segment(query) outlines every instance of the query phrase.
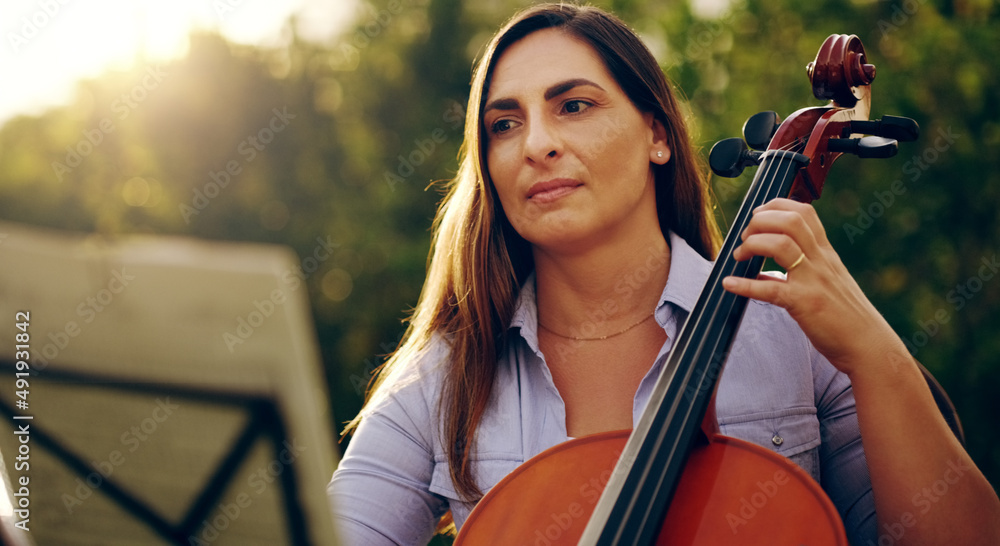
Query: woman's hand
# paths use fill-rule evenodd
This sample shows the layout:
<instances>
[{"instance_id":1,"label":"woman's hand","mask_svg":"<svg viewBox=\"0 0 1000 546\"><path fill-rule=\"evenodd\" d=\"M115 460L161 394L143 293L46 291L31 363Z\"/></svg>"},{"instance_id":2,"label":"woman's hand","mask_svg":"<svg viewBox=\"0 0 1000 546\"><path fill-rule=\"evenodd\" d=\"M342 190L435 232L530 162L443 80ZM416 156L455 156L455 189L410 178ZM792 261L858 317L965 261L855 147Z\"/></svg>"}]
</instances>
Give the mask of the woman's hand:
<instances>
[{"instance_id":1,"label":"woman's hand","mask_svg":"<svg viewBox=\"0 0 1000 546\"><path fill-rule=\"evenodd\" d=\"M942 419L924 379L902 341L864 295L831 246L812 206L780 198L758 208L742 236L743 243L733 251L734 258L742 261L757 255L771 258L788 271L786 278L762 275L755 279L728 277L722 283L729 292L781 306L791 314L814 345L833 365L850 376L878 515L880 535L905 518L914 518L914 498L957 465L969 470L927 514L921 513L895 544L998 544L1000 539L1000 499Z\"/></svg>"},{"instance_id":2,"label":"woman's hand","mask_svg":"<svg viewBox=\"0 0 1000 546\"><path fill-rule=\"evenodd\" d=\"M869 301L848 271L827 239L824 229L813 206L786 199L776 199L756 209L750 222L742 235L743 243L734 250L733 257L740 262L755 256L769 257L788 271L785 277L762 274L755 280L729 276L722 283L729 292L781 306L790 313L816 348L839 369L851 376L857 371L856 367L867 359L870 367L873 353L890 357L876 360L890 365L896 358L909 360L910 356L896 334Z\"/></svg>"}]
</instances>

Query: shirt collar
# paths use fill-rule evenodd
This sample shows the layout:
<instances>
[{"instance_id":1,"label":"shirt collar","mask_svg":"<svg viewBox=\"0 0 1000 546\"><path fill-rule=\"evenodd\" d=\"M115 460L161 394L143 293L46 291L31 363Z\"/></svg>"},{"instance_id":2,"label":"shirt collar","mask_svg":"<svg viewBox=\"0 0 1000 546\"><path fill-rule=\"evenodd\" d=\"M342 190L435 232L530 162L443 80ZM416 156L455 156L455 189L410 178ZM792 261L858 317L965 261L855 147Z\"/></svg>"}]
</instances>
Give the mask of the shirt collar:
<instances>
[{"instance_id":1,"label":"shirt collar","mask_svg":"<svg viewBox=\"0 0 1000 546\"><path fill-rule=\"evenodd\" d=\"M696 303L712 268L712 263L704 258L688 244L686 240L670 231L671 262L667 283L662 293L658 308L667 303L673 303L686 312L690 312Z\"/></svg>"},{"instance_id":2,"label":"shirt collar","mask_svg":"<svg viewBox=\"0 0 1000 546\"><path fill-rule=\"evenodd\" d=\"M522 284L514 313L509 328L518 328L522 336L536 354L541 354L538 344L537 329L537 311L535 273L533 270Z\"/></svg>"}]
</instances>

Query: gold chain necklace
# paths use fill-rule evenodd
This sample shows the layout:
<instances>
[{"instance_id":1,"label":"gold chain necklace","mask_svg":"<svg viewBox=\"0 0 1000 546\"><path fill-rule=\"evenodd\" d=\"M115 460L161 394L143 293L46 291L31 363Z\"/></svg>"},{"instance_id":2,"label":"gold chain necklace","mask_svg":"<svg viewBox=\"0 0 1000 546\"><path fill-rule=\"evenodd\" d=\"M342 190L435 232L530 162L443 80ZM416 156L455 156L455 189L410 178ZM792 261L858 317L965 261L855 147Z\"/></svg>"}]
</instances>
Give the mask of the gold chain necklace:
<instances>
[{"instance_id":1,"label":"gold chain necklace","mask_svg":"<svg viewBox=\"0 0 1000 546\"><path fill-rule=\"evenodd\" d=\"M598 337L578 337L566 335L556 332L546 326L539 321L539 326L543 329L558 337L575 341L597 341L604 340L621 335L638 326L654 316L655 312L655 309L654 312L635 323L615 333L610 334Z\"/></svg>"}]
</instances>

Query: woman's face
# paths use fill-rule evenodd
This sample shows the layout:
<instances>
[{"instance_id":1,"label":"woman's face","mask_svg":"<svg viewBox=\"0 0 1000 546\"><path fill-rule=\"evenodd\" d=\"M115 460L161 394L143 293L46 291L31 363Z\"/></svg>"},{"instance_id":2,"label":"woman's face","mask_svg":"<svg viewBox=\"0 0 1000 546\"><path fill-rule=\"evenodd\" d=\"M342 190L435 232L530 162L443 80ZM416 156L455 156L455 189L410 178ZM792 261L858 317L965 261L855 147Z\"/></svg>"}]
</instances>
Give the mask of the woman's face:
<instances>
[{"instance_id":1,"label":"woman's face","mask_svg":"<svg viewBox=\"0 0 1000 546\"><path fill-rule=\"evenodd\" d=\"M565 251L585 250L590 245L612 242L651 229L658 231L652 163L664 164L671 155L664 141L662 125L635 107L590 45L561 30L547 29L532 33L508 47L496 63L483 112L488 170L505 212L515 230L537 248Z\"/></svg>"}]
</instances>

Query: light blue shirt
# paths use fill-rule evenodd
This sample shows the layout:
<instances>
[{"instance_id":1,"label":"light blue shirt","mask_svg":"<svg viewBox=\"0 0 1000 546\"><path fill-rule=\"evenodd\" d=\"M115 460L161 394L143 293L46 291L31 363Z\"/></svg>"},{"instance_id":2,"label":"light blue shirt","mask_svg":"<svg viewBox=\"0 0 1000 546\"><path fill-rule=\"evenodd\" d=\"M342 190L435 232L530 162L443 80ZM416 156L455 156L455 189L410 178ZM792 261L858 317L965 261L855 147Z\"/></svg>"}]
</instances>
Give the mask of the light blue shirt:
<instances>
[{"instance_id":1,"label":"light blue shirt","mask_svg":"<svg viewBox=\"0 0 1000 546\"><path fill-rule=\"evenodd\" d=\"M799 327L782 308L751 299L719 384L716 405L721 433L761 445L791 459L820 482L840 512L852 544L865 544L876 539L876 519L868 471L861 442L850 381L814 349ZM449 508L459 528L475 505L461 501L452 484L437 409L449 346L438 337L404 377L394 383L389 397L365 414L328 487L337 527L348 545L428 543L438 520ZM499 362L494 397L481 423L473 456L476 482L484 493L523 462L546 449L567 440L565 407L538 346L535 284L532 276L521 289L507 344ZM653 316L669 338L640 384L633 400L633 423L639 419L681 325L697 299L712 266L678 236L670 234L671 262L668 280Z\"/></svg>"}]
</instances>

